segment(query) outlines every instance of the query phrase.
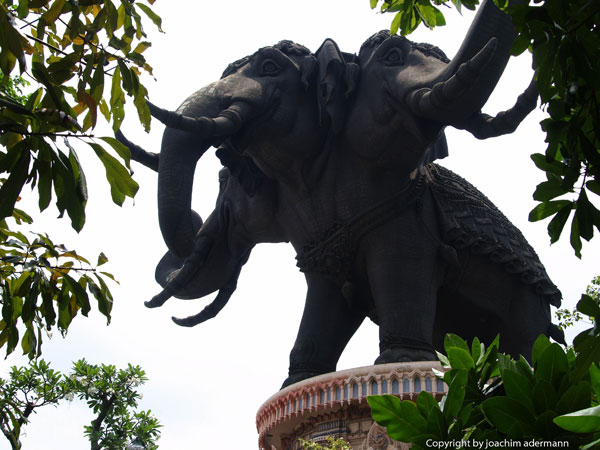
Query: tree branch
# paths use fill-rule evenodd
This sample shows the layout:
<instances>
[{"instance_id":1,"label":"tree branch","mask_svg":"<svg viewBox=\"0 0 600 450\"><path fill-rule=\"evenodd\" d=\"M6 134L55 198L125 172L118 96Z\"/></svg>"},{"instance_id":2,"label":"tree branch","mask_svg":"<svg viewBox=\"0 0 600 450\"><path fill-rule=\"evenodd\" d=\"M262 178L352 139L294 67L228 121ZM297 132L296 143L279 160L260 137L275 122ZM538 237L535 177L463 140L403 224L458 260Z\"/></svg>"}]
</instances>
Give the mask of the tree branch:
<instances>
[{"instance_id":1,"label":"tree branch","mask_svg":"<svg viewBox=\"0 0 600 450\"><path fill-rule=\"evenodd\" d=\"M92 431L90 435L91 446L91 450L101 450L101 446L98 440L98 436L103 422L106 418L116 399L114 395L107 399L103 399L101 409L99 414L97 418L92 421Z\"/></svg>"}]
</instances>

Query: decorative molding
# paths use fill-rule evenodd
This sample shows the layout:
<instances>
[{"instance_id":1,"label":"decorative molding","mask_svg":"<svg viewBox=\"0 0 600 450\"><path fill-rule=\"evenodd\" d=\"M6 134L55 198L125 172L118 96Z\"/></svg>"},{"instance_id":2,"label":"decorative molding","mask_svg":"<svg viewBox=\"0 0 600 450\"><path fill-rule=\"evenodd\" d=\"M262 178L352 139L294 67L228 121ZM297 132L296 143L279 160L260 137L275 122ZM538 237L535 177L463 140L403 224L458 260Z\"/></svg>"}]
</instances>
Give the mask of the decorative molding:
<instances>
[{"instance_id":1,"label":"decorative molding","mask_svg":"<svg viewBox=\"0 0 600 450\"><path fill-rule=\"evenodd\" d=\"M370 410L365 397L371 395L386 394L395 395L402 399L415 400L421 390L426 390L439 399L447 390L447 386L436 377L432 369L441 370L440 362L434 361L396 363L364 367L335 372L314 377L289 386L275 394L260 407L256 417L256 423L259 436L259 449L264 450L296 450L300 448L298 438L310 438L317 441L325 440L327 436L341 436L350 442L354 449L380 449L372 445L364 446L370 433L373 440L381 441L374 430ZM396 449L400 443L395 443L385 448ZM390 443L394 442L386 436Z\"/></svg>"}]
</instances>

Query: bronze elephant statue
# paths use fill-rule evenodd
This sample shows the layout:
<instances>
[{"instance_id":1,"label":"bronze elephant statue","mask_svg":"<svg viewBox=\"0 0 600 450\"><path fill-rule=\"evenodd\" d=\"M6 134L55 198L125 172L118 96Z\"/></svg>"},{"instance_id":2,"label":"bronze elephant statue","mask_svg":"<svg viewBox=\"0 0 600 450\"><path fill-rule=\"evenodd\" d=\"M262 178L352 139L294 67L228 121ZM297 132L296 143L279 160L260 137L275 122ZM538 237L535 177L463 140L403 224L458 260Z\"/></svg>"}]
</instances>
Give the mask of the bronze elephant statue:
<instances>
[{"instance_id":1,"label":"bronze elephant statue","mask_svg":"<svg viewBox=\"0 0 600 450\"><path fill-rule=\"evenodd\" d=\"M562 341L562 335L551 322L550 305L559 305L561 296L523 236L485 196L459 176L432 162L446 155L445 126L467 129L479 140L511 132L536 105L537 92L533 83L518 99L514 107L493 117L480 112L504 70L515 35L509 18L488 1L483 3L457 55L450 61L440 49L383 32L368 38L357 55L341 52L333 40L326 40L314 54L304 47L285 40L230 64L220 80L193 93L174 113L151 105L152 115L166 124L160 155L150 156L129 143L133 157L158 170L158 207L160 227L169 252L159 267L157 278L166 290L148 304L157 307L171 295L187 299L222 290L210 310L179 324L191 326L215 315L235 288L235 281L253 246L261 242L290 242L297 253L298 265L307 280L306 304L296 342L291 352L289 376L284 385L334 370L344 347L367 316L379 324L380 354L375 363L436 359L434 350L442 348L443 336L449 332L489 342L500 332L502 350L529 358L534 339L542 332ZM228 187L221 191L215 210L205 223L191 210L193 171L201 155L211 146L220 147L218 154L227 168Z\"/></svg>"}]
</instances>

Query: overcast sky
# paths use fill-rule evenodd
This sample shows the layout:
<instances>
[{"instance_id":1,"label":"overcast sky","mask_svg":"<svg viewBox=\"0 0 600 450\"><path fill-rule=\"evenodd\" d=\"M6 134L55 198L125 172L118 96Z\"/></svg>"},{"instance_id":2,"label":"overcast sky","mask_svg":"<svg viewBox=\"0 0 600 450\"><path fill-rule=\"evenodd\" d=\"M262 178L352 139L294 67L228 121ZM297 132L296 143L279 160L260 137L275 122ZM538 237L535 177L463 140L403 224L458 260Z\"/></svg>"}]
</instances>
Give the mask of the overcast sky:
<instances>
[{"instance_id":1,"label":"overcast sky","mask_svg":"<svg viewBox=\"0 0 600 450\"><path fill-rule=\"evenodd\" d=\"M111 288L115 298L113 320L109 328L99 313L74 320L66 340L57 335L44 343L44 356L55 368L68 372L73 361L83 357L94 363L111 363L123 368L129 362L143 366L149 378L140 407L152 410L163 425L160 446L164 449L250 449L258 447L254 416L262 403L278 390L287 375L288 359L301 317L306 287L303 276L297 270L291 245L259 245L245 266L232 299L218 317L193 329L180 329L169 320L172 315L185 316L198 312L209 300L181 301L173 299L160 309L148 310L142 304L160 290L154 281L154 267L165 251L156 218L156 174L138 165L135 176L141 187L136 199L122 208L112 205L102 166L84 145L80 152L91 185L86 227L76 236L66 220L55 221L56 210L48 211L37 222L38 230L48 231L53 239L92 259L103 250L111 260L107 270L115 274L121 283ZM376 14L369 9L369 1L280 0L209 2L162 1L154 4L167 34L150 33L153 46L146 54L157 80L145 79L151 101L174 110L190 93L218 78L228 63L282 39L292 39L315 51L326 37L334 38L343 52L358 52L361 43L374 32L388 27L393 16ZM568 244L568 234L550 248L545 223L528 223L527 214L535 205L531 195L545 175L535 168L528 155L545 150L544 137L538 124L544 113L535 111L513 135L481 142L466 133L447 129L451 157L442 162L481 189L523 232L538 253L552 279L562 290L566 306L573 306L593 276L598 275L599 238L583 247L583 260L577 260ZM33 417L23 440L25 450L79 450L89 446L83 436L83 424L93 419L85 406L76 402L47 409ZM528 84L532 74L528 54L511 61L500 84L484 110L490 114L509 108ZM377 328L367 320L350 343L337 368L343 369L371 364L378 355ZM451 57L456 51L473 16L469 13L462 17L448 9L446 27L432 32L420 30L412 39L437 44ZM204 218L212 211L218 187L218 161L207 153L200 163L196 177L194 207ZM154 121L152 133L145 135L131 110L122 127L127 136L148 150L158 151L163 127ZM5 375L10 365L25 363L25 358L13 355L0 363L0 374ZM0 450L9 448L7 441L0 440Z\"/></svg>"}]
</instances>

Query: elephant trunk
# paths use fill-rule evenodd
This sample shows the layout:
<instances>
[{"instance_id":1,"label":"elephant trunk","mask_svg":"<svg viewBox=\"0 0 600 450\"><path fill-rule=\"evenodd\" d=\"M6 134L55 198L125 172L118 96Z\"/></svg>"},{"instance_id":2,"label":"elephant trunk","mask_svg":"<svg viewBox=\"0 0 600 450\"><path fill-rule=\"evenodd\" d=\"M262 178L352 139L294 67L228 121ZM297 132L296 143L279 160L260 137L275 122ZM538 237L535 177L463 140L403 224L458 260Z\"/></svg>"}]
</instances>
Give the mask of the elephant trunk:
<instances>
[{"instance_id":1,"label":"elephant trunk","mask_svg":"<svg viewBox=\"0 0 600 450\"><path fill-rule=\"evenodd\" d=\"M237 132L248 119L251 111L250 105L242 101L233 102L226 108L221 107L222 100L209 95L202 97L202 91L193 98L193 103L186 103L179 109L183 112L170 112L149 104L152 115L167 125L163 138L158 171L158 203L159 223L163 237L170 251L180 258L188 258L194 247L194 239L202 223L201 217L191 209L192 191L196 164L200 158L211 145L216 145L221 139Z\"/></svg>"},{"instance_id":2,"label":"elephant trunk","mask_svg":"<svg viewBox=\"0 0 600 450\"><path fill-rule=\"evenodd\" d=\"M443 70L437 75L432 83L425 87L420 86L407 93L406 101L416 115L446 124L459 125L483 107L502 74L510 56L510 50L516 36L510 17L497 8L491 0L485 0L480 7L472 24L457 54Z\"/></svg>"}]
</instances>

